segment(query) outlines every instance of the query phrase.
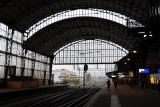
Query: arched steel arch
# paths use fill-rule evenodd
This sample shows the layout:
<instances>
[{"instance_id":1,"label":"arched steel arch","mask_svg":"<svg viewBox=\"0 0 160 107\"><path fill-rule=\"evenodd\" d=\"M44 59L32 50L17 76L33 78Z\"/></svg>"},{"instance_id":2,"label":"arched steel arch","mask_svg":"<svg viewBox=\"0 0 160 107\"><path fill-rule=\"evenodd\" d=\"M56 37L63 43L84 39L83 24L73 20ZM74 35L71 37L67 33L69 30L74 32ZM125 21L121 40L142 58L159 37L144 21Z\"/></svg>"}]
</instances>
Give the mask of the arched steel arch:
<instances>
[{"instance_id":1,"label":"arched steel arch","mask_svg":"<svg viewBox=\"0 0 160 107\"><path fill-rule=\"evenodd\" d=\"M150 15L150 0L38 0L34 1L30 0L12 0L8 1L4 0L1 0L2 4L2 5L0 8L0 12L1 16L0 17L0 21L19 31L23 32L28 28L34 24L48 16L52 15L53 14L67 10L81 9L94 8L100 9L109 10L114 12L123 14L145 25L149 24L148 23L148 21L147 21Z\"/></svg>"},{"instance_id":2,"label":"arched steel arch","mask_svg":"<svg viewBox=\"0 0 160 107\"><path fill-rule=\"evenodd\" d=\"M68 44L64 46L55 52L54 55L55 56L62 51L70 46L75 45L73 44L77 44L81 42L85 41L85 39L81 40L79 40ZM128 51L123 48L119 46L117 46L114 44L109 42L109 41L98 39L90 39L92 40L99 41L103 43L106 43L115 47L116 47L116 48L121 50L127 54Z\"/></svg>"},{"instance_id":3,"label":"arched steel arch","mask_svg":"<svg viewBox=\"0 0 160 107\"><path fill-rule=\"evenodd\" d=\"M101 9L97 9L90 8L86 9L82 9L72 10L68 10L58 13L55 14L47 17L45 18L33 25L25 31L25 34L27 37L28 38L43 28L49 25L62 20L76 17L94 17L101 18L113 21L128 27L130 28L137 27L143 27L143 25L133 19L131 19L131 18L121 14L106 10Z\"/></svg>"},{"instance_id":4,"label":"arched steel arch","mask_svg":"<svg viewBox=\"0 0 160 107\"><path fill-rule=\"evenodd\" d=\"M35 34L26 41L24 47L27 49L33 50L38 52L39 53L49 55L50 55L56 51L56 49L52 49L51 47L56 48L54 47L59 48L69 43L68 41L72 42L77 40L91 38L102 38L106 40L109 40L122 46L128 50L132 50L132 48L134 48L136 43L139 39L140 42L140 37L133 37L132 35L128 35L127 32L127 27L124 26L120 24L110 21L108 21L104 19L96 18L92 18L82 17L80 18L73 18L61 21L58 22L44 28L40 31ZM91 36L86 36L89 35Z\"/></svg>"},{"instance_id":5,"label":"arched steel arch","mask_svg":"<svg viewBox=\"0 0 160 107\"><path fill-rule=\"evenodd\" d=\"M86 40L85 39L81 40L70 43L56 51L54 54L54 59L53 61L54 65L66 65L73 64L71 65L80 64L86 64L84 63L91 64L116 64L116 62L117 62L129 53L129 52L122 47L108 41L103 40L99 39L95 39L89 40L91 39Z\"/></svg>"}]
</instances>

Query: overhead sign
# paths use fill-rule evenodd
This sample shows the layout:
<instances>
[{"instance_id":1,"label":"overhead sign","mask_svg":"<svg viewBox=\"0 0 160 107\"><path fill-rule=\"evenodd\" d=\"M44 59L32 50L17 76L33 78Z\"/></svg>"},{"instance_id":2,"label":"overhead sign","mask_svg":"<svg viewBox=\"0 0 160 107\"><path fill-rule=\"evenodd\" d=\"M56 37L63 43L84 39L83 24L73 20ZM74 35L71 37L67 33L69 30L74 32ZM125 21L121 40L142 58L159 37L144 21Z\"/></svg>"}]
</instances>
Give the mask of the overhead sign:
<instances>
[{"instance_id":1,"label":"overhead sign","mask_svg":"<svg viewBox=\"0 0 160 107\"><path fill-rule=\"evenodd\" d=\"M139 69L139 73L149 73L149 69Z\"/></svg>"}]
</instances>

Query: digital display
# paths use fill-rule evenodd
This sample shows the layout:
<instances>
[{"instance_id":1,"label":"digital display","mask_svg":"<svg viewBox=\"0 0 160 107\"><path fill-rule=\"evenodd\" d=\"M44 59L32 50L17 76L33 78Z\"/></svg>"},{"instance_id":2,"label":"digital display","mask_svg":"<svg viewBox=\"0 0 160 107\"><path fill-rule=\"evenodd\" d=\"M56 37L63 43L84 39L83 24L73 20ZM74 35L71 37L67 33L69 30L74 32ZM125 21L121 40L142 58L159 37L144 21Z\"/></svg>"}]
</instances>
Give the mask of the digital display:
<instances>
[{"instance_id":1,"label":"digital display","mask_svg":"<svg viewBox=\"0 0 160 107\"><path fill-rule=\"evenodd\" d=\"M158 73L160 73L160 69L158 69Z\"/></svg>"},{"instance_id":2,"label":"digital display","mask_svg":"<svg viewBox=\"0 0 160 107\"><path fill-rule=\"evenodd\" d=\"M149 69L139 69L139 73L149 73Z\"/></svg>"}]
</instances>

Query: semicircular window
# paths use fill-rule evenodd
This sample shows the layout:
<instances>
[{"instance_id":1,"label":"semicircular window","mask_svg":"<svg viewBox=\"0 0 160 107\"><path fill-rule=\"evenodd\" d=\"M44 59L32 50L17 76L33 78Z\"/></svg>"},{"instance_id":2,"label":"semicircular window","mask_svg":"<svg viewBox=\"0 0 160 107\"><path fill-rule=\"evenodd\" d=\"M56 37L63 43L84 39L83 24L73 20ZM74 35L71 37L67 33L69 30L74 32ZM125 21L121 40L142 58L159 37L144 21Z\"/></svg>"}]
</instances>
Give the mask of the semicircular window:
<instances>
[{"instance_id":1,"label":"semicircular window","mask_svg":"<svg viewBox=\"0 0 160 107\"><path fill-rule=\"evenodd\" d=\"M42 29L43 28L51 24L65 19L77 17L96 17L105 19L110 20L116 22L125 26L132 27L142 27L143 25L135 20L130 18L130 17L114 12L107 10L100 9L88 8L89 9L85 9L69 10L63 11L52 15L45 18L36 23L26 30L24 34L29 38L31 36L35 33ZM26 37L25 39L27 39Z\"/></svg>"},{"instance_id":2,"label":"semicircular window","mask_svg":"<svg viewBox=\"0 0 160 107\"><path fill-rule=\"evenodd\" d=\"M109 41L99 39L96 39L92 40L81 40L68 44L65 46L56 51L54 54L55 57L54 58L53 64L57 65L61 65L61 64L65 65L72 64L85 64L83 63L92 64L113 64L115 63L125 56L129 53L127 50L120 46L116 44Z\"/></svg>"}]
</instances>

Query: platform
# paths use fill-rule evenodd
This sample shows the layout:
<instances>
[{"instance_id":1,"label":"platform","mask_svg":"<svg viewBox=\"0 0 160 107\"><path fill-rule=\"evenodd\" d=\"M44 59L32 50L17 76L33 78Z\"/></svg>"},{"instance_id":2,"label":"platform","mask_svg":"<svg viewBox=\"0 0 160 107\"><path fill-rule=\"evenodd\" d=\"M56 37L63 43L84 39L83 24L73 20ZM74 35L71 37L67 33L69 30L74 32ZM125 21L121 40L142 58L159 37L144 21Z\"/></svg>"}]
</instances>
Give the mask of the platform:
<instances>
[{"instance_id":1,"label":"platform","mask_svg":"<svg viewBox=\"0 0 160 107\"><path fill-rule=\"evenodd\" d=\"M12 92L16 91L29 90L36 89L49 88L59 88L57 87L61 88L60 87L64 88L62 87L67 88L68 86L64 84L55 84L53 85L39 85L39 87L29 88L0 88L0 93Z\"/></svg>"},{"instance_id":2,"label":"platform","mask_svg":"<svg viewBox=\"0 0 160 107\"><path fill-rule=\"evenodd\" d=\"M104 86L101 91L94 96L94 97L87 106L88 107L160 107L159 98L160 100L160 94L158 93L156 93L150 89L142 89L142 88L137 86L137 87L132 88L128 85L118 85L116 90L113 85L114 84L112 84L110 89L107 88L107 86Z\"/></svg>"}]
</instances>

